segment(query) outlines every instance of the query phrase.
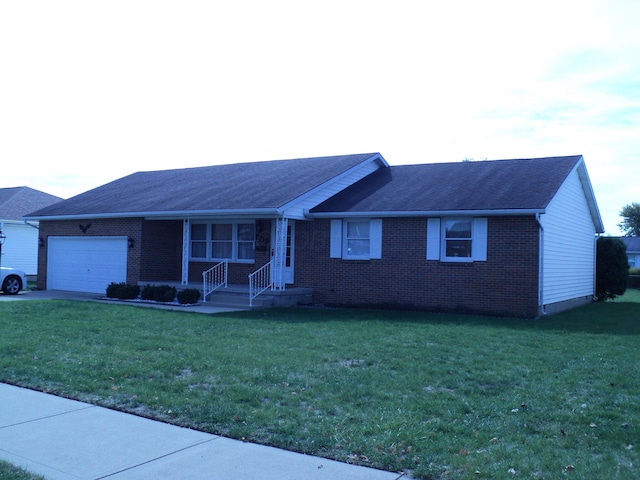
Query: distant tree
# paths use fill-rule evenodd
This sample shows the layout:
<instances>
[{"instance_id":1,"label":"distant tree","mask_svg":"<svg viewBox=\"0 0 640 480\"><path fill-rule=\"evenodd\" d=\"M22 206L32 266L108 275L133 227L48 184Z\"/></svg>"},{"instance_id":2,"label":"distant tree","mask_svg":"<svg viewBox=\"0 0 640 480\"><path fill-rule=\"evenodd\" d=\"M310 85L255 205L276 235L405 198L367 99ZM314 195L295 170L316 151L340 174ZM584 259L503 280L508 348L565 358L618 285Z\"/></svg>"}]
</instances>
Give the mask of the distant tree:
<instances>
[{"instance_id":1,"label":"distant tree","mask_svg":"<svg viewBox=\"0 0 640 480\"><path fill-rule=\"evenodd\" d=\"M605 301L609 299L613 299L622 294L626 291L629 275L629 266L626 251L626 246L620 239L612 237L601 237L597 240L596 257L596 296L599 301Z\"/></svg>"},{"instance_id":2,"label":"distant tree","mask_svg":"<svg viewBox=\"0 0 640 480\"><path fill-rule=\"evenodd\" d=\"M640 204L635 202L624 206L619 215L623 218L622 222L618 224L618 226L625 236L640 236Z\"/></svg>"}]
</instances>

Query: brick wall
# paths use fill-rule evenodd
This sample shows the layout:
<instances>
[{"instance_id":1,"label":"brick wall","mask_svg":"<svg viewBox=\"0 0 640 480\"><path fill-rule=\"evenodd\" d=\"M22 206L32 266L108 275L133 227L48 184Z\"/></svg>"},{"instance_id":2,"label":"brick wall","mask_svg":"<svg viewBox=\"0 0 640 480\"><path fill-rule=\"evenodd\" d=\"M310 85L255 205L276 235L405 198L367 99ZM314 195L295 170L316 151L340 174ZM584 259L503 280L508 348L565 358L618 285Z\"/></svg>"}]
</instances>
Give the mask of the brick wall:
<instances>
[{"instance_id":1,"label":"brick wall","mask_svg":"<svg viewBox=\"0 0 640 480\"><path fill-rule=\"evenodd\" d=\"M180 282L182 277L182 249L183 227L182 220L155 220L151 221L145 220L142 224L142 243L140 276L136 281L167 281Z\"/></svg>"},{"instance_id":2,"label":"brick wall","mask_svg":"<svg viewBox=\"0 0 640 480\"><path fill-rule=\"evenodd\" d=\"M344 305L468 312L529 317L537 316L538 288L538 227L534 217L490 217L488 223L488 249L486 262L452 263L426 260L426 218L392 218L383 220L382 259L358 261L329 258L330 233L329 220L318 220L311 222L296 222L296 256L295 273L297 286L314 287L314 302L332 305Z\"/></svg>"}]
</instances>

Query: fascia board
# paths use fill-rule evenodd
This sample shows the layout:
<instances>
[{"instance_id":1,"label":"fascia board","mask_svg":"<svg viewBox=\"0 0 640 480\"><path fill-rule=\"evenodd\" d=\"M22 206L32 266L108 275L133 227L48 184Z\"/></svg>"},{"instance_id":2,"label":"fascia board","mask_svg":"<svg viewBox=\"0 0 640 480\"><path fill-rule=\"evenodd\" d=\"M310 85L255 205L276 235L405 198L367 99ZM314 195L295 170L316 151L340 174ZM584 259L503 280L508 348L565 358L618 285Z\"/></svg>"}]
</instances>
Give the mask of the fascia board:
<instances>
[{"instance_id":1,"label":"fascia board","mask_svg":"<svg viewBox=\"0 0 640 480\"><path fill-rule=\"evenodd\" d=\"M224 210L180 211L136 212L125 212L90 214L64 215L40 216L32 216L24 217L25 220L36 221L72 220L87 219L131 218L137 218L142 217L152 219L177 219L197 217L228 217L249 216L253 217L262 216L266 217L278 215L277 209L273 208L267 209L238 209Z\"/></svg>"},{"instance_id":2,"label":"fascia board","mask_svg":"<svg viewBox=\"0 0 640 480\"><path fill-rule=\"evenodd\" d=\"M286 213L286 211L294 209L296 205L302 202L307 198L328 187L344 178L363 166L363 165L374 162L378 162L381 168L389 167L387 161L383 158L381 154L377 153L340 174L321 184L314 188L279 207L278 212L281 216Z\"/></svg>"},{"instance_id":3,"label":"fascia board","mask_svg":"<svg viewBox=\"0 0 640 480\"><path fill-rule=\"evenodd\" d=\"M605 230L603 222L591 183L583 157L581 157L576 167L580 181L582 185L585 195L593 220L597 233L604 233Z\"/></svg>"},{"instance_id":4,"label":"fascia board","mask_svg":"<svg viewBox=\"0 0 640 480\"><path fill-rule=\"evenodd\" d=\"M307 212L307 218L339 218L362 217L442 217L465 216L510 216L527 215L544 214L546 209L506 209L504 210L457 210L435 211L374 211L352 212L325 212L313 213Z\"/></svg>"}]
</instances>

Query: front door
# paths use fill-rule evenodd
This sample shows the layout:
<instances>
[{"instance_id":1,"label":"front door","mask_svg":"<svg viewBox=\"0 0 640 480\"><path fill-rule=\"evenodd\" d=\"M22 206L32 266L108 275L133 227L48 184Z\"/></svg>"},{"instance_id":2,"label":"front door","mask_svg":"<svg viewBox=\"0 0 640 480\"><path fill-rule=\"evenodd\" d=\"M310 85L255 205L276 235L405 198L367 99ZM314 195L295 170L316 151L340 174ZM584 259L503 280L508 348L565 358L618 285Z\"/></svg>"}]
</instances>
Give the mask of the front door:
<instances>
[{"instance_id":1,"label":"front door","mask_svg":"<svg viewBox=\"0 0 640 480\"><path fill-rule=\"evenodd\" d=\"M277 287L280 279L282 278L284 284L290 284L294 283L294 252L295 220L276 220L272 221L271 244L271 257L272 265L271 272L272 280Z\"/></svg>"}]
</instances>

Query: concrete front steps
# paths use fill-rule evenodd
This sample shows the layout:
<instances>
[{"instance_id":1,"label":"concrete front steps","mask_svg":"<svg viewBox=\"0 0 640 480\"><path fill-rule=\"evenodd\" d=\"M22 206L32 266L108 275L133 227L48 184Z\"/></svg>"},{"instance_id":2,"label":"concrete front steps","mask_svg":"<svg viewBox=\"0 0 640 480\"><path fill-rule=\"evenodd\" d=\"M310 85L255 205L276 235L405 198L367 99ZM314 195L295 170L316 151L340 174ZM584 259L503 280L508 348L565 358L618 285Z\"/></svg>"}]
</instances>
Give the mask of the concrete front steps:
<instances>
[{"instance_id":1,"label":"concrete front steps","mask_svg":"<svg viewBox=\"0 0 640 480\"><path fill-rule=\"evenodd\" d=\"M253 299L251 307L249 304L249 285L229 285L226 287L222 287L208 295L206 299L200 297L200 303L204 303L213 306L250 309L281 307L288 307L298 305L307 305L312 303L313 288L309 288L289 287L282 291L274 290L267 290ZM138 282L141 288L147 285L167 285L175 287L178 291L191 288L199 290L202 296L203 288L203 283L183 285L177 282L156 282Z\"/></svg>"}]
</instances>

